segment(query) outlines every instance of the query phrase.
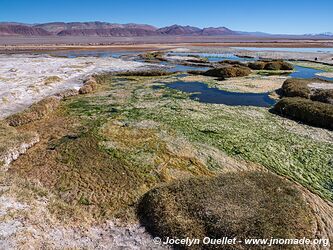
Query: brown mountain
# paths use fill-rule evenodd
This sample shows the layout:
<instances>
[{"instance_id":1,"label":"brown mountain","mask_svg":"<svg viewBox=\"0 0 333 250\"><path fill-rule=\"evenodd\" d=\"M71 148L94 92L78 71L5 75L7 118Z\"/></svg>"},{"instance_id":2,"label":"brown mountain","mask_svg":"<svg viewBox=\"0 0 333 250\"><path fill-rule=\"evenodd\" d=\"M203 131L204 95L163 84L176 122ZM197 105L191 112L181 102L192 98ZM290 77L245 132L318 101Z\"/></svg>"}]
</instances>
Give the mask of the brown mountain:
<instances>
[{"instance_id":1,"label":"brown mountain","mask_svg":"<svg viewBox=\"0 0 333 250\"><path fill-rule=\"evenodd\" d=\"M46 36L51 34L47 31L41 28L28 26L28 25L12 23L0 23L0 36L10 36L14 35L29 36Z\"/></svg>"},{"instance_id":2,"label":"brown mountain","mask_svg":"<svg viewBox=\"0 0 333 250\"><path fill-rule=\"evenodd\" d=\"M60 22L54 22L52 23L48 23L35 25L35 27L42 28L49 32L53 34L66 35L87 35L106 34L113 34L108 30L115 29L130 29L130 30L134 29L148 31L154 31L158 28L150 25L140 24L132 24L134 23L126 24L121 24L102 22L72 22L68 23ZM124 34L130 34L131 32L123 31ZM117 34L122 32L118 31ZM91 30L97 30L94 32ZM142 32L143 35L146 32Z\"/></svg>"},{"instance_id":3,"label":"brown mountain","mask_svg":"<svg viewBox=\"0 0 333 250\"><path fill-rule=\"evenodd\" d=\"M231 30L225 27L216 27L218 28L213 27L209 27L207 28L203 28L200 33L201 35L205 36L216 35L214 36L221 35L234 35L238 33L236 32Z\"/></svg>"},{"instance_id":4,"label":"brown mountain","mask_svg":"<svg viewBox=\"0 0 333 250\"><path fill-rule=\"evenodd\" d=\"M144 36L154 35L158 34L154 31L140 28L109 28L105 29L79 29L63 30L56 35L61 36L98 36L123 37Z\"/></svg>"},{"instance_id":5,"label":"brown mountain","mask_svg":"<svg viewBox=\"0 0 333 250\"><path fill-rule=\"evenodd\" d=\"M200 34L201 30L201 29L196 27L190 26L184 26L176 25L175 23L175 25L164 27L157 30L158 33L165 35L196 35Z\"/></svg>"},{"instance_id":6,"label":"brown mountain","mask_svg":"<svg viewBox=\"0 0 333 250\"><path fill-rule=\"evenodd\" d=\"M122 24L102 22L72 22L68 23L62 22L53 22L51 23L45 23L32 25L28 24L14 23L0 23L0 36L12 35L29 36L45 36L49 35L66 36L113 36L118 37L122 36L125 37L163 35L172 35L187 36L198 35L209 36L232 35L241 34L224 27L210 27L201 29L197 27L189 26L174 25L161 28L157 28L151 25L130 23L128 24Z\"/></svg>"}]
</instances>

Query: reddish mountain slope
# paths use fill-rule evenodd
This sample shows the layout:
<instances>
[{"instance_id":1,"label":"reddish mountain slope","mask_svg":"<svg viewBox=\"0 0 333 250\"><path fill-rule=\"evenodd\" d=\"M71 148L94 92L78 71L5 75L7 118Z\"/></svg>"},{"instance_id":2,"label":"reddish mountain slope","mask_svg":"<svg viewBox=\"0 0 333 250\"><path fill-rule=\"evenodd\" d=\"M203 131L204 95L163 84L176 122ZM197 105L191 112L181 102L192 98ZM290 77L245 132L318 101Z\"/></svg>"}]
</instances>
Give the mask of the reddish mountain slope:
<instances>
[{"instance_id":1,"label":"reddish mountain slope","mask_svg":"<svg viewBox=\"0 0 333 250\"><path fill-rule=\"evenodd\" d=\"M33 27L25 25L15 24L1 24L0 22L0 35L13 35L32 36L43 36L50 35L50 33L43 29L37 27Z\"/></svg>"},{"instance_id":2,"label":"reddish mountain slope","mask_svg":"<svg viewBox=\"0 0 333 250\"><path fill-rule=\"evenodd\" d=\"M208 36L231 35L240 34L225 27L218 27L216 28L212 27L201 29L197 27L176 25L169 26L157 29L156 27L150 25L130 23L128 24L121 24L102 22L72 22L68 23L62 22L54 22L52 23L46 23L33 25L17 23L0 23L0 36L12 35L27 36L45 36L49 35L66 36L113 36L118 37L122 36L127 37L161 35L173 35L186 36L199 35Z\"/></svg>"}]
</instances>

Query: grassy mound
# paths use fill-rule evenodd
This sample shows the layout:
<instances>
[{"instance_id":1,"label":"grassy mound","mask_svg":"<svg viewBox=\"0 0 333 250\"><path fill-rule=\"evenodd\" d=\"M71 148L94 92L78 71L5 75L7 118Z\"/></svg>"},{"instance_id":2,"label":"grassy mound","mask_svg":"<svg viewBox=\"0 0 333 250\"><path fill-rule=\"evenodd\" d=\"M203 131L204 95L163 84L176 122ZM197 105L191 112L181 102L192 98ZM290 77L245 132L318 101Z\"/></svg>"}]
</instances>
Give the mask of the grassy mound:
<instances>
[{"instance_id":1,"label":"grassy mound","mask_svg":"<svg viewBox=\"0 0 333 250\"><path fill-rule=\"evenodd\" d=\"M169 72L161 70L148 70L146 71L128 71L116 74L118 76L144 76L148 77L153 76L162 76L174 74L171 72Z\"/></svg>"},{"instance_id":2,"label":"grassy mound","mask_svg":"<svg viewBox=\"0 0 333 250\"><path fill-rule=\"evenodd\" d=\"M209 62L207 58L199 57L201 56L191 55L191 59L184 60L187 62L192 63L207 63Z\"/></svg>"},{"instance_id":3,"label":"grassy mound","mask_svg":"<svg viewBox=\"0 0 333 250\"><path fill-rule=\"evenodd\" d=\"M264 70L262 69L269 70L293 70L293 66L290 63L282 61L277 60L275 61L261 61L251 62L246 65L251 69L256 70Z\"/></svg>"},{"instance_id":4,"label":"grassy mound","mask_svg":"<svg viewBox=\"0 0 333 250\"><path fill-rule=\"evenodd\" d=\"M255 62L251 62L246 65L251 69L256 70L263 70L265 67L266 63L261 61L257 61Z\"/></svg>"},{"instance_id":5,"label":"grassy mound","mask_svg":"<svg viewBox=\"0 0 333 250\"><path fill-rule=\"evenodd\" d=\"M225 78L235 77L239 77L246 76L250 74L251 74L251 70L249 68L242 66L234 65L232 66L224 67L211 69L204 72L204 75L209 76Z\"/></svg>"},{"instance_id":6,"label":"grassy mound","mask_svg":"<svg viewBox=\"0 0 333 250\"><path fill-rule=\"evenodd\" d=\"M310 99L314 101L322 102L327 103L333 104L333 90L331 89L319 89L311 90L311 89L308 85L313 82L320 82L327 83L326 81L318 79L315 80L311 79L304 79L290 78L285 81L282 86L283 96L290 97L300 97Z\"/></svg>"},{"instance_id":7,"label":"grassy mound","mask_svg":"<svg viewBox=\"0 0 333 250\"><path fill-rule=\"evenodd\" d=\"M82 94L87 94L93 92L97 89L97 84L95 83L88 83L90 84L85 84L79 89L79 93Z\"/></svg>"},{"instance_id":8,"label":"grassy mound","mask_svg":"<svg viewBox=\"0 0 333 250\"><path fill-rule=\"evenodd\" d=\"M79 94L87 94L93 92L97 89L97 82L95 78L91 76L92 77L87 78L84 82L84 84L79 90Z\"/></svg>"},{"instance_id":9,"label":"grassy mound","mask_svg":"<svg viewBox=\"0 0 333 250\"><path fill-rule=\"evenodd\" d=\"M194 75L202 75L207 71L197 70L190 70L186 72L189 74Z\"/></svg>"},{"instance_id":10,"label":"grassy mound","mask_svg":"<svg viewBox=\"0 0 333 250\"><path fill-rule=\"evenodd\" d=\"M69 89L62 91L54 95L60 98L67 98L73 96L75 96L79 94L79 91L75 89Z\"/></svg>"},{"instance_id":11,"label":"grassy mound","mask_svg":"<svg viewBox=\"0 0 333 250\"><path fill-rule=\"evenodd\" d=\"M10 116L6 119L9 125L12 126L19 126L38 120L42 119L45 116L54 110L58 107L60 103L60 99L56 97L52 96L44 99L32 105L27 109L20 113L15 114Z\"/></svg>"},{"instance_id":12,"label":"grassy mound","mask_svg":"<svg viewBox=\"0 0 333 250\"><path fill-rule=\"evenodd\" d=\"M309 98L311 92L309 86L308 88L308 84L311 82L309 80L305 79L290 78L285 81L282 86L283 94L284 96L289 97L298 97Z\"/></svg>"},{"instance_id":13,"label":"grassy mound","mask_svg":"<svg viewBox=\"0 0 333 250\"><path fill-rule=\"evenodd\" d=\"M222 61L217 62L220 64L238 65L241 66L245 66L247 65L243 65L245 64L239 61L231 60L224 60Z\"/></svg>"},{"instance_id":14,"label":"grassy mound","mask_svg":"<svg viewBox=\"0 0 333 250\"><path fill-rule=\"evenodd\" d=\"M28 131L24 132L20 131L20 132L15 128L10 126L1 120L0 121L0 171L4 171L11 161L16 159L20 154L25 152L27 148L28 148L38 141L38 136L36 133Z\"/></svg>"},{"instance_id":15,"label":"grassy mound","mask_svg":"<svg viewBox=\"0 0 333 250\"><path fill-rule=\"evenodd\" d=\"M166 59L164 59L164 54L166 53L159 51L155 52L149 52L142 54L139 55L139 57L143 59L143 60L147 62L151 62L166 61Z\"/></svg>"},{"instance_id":16,"label":"grassy mound","mask_svg":"<svg viewBox=\"0 0 333 250\"><path fill-rule=\"evenodd\" d=\"M333 104L333 90L331 89L326 90L322 89L318 89L320 90L316 90L311 96L311 100L316 101L332 104Z\"/></svg>"},{"instance_id":17,"label":"grassy mound","mask_svg":"<svg viewBox=\"0 0 333 250\"><path fill-rule=\"evenodd\" d=\"M278 113L292 118L310 125L321 127L329 129L333 129L333 105L310 100L308 99L296 97L290 98L283 98L274 106L273 110Z\"/></svg>"},{"instance_id":18,"label":"grassy mound","mask_svg":"<svg viewBox=\"0 0 333 250\"><path fill-rule=\"evenodd\" d=\"M270 61L272 62L267 62L265 65L264 69L269 70L293 70L293 66L290 64L286 62L282 61Z\"/></svg>"},{"instance_id":19,"label":"grassy mound","mask_svg":"<svg viewBox=\"0 0 333 250\"><path fill-rule=\"evenodd\" d=\"M314 218L302 195L292 183L270 173L256 172L239 172L226 174L212 178L194 178L186 180L181 180L165 186L158 187L146 193L141 202L138 211L139 215L149 231L161 237L183 238L188 237L201 239L207 236L212 238L235 237L239 239L255 237L260 238L268 238L272 237L285 238L312 237L313 223ZM242 245L231 249L244 249Z\"/></svg>"}]
</instances>

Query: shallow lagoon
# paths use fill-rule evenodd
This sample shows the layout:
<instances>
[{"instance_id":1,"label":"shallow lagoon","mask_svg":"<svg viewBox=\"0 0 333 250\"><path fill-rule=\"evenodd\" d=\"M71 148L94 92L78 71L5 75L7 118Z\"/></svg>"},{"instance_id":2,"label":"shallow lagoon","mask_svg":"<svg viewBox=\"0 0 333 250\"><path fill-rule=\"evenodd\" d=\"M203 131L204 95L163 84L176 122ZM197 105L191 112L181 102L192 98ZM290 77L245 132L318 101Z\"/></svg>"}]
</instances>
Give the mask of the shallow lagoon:
<instances>
[{"instance_id":1,"label":"shallow lagoon","mask_svg":"<svg viewBox=\"0 0 333 250\"><path fill-rule=\"evenodd\" d=\"M321 73L325 71L321 70L310 68L298 66L294 66L295 70L295 71L288 75L291 77L296 78L303 78L307 79L312 78L317 78L325 80L333 81L333 78L326 77L317 75L319 73Z\"/></svg>"},{"instance_id":2,"label":"shallow lagoon","mask_svg":"<svg viewBox=\"0 0 333 250\"><path fill-rule=\"evenodd\" d=\"M255 51L275 51L294 52L310 52L327 53L333 53L333 48L286 48L264 47L263 48L259 47L231 47L234 49L246 50Z\"/></svg>"},{"instance_id":3,"label":"shallow lagoon","mask_svg":"<svg viewBox=\"0 0 333 250\"><path fill-rule=\"evenodd\" d=\"M270 98L268 93L247 93L231 92L209 87L207 84L200 82L190 82L176 81L166 85L166 86L170 88L179 90L188 93L193 93L190 98L204 103L208 103L223 104L233 106L248 106L269 107L275 104L274 100Z\"/></svg>"}]
</instances>

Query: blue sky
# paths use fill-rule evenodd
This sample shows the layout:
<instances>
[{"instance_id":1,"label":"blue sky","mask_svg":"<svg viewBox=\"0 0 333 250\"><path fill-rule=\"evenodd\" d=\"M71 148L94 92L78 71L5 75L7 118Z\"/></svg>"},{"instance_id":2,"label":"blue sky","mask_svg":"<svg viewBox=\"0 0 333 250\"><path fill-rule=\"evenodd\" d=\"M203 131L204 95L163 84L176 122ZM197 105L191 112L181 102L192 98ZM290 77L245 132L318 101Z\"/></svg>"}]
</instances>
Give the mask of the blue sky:
<instances>
[{"instance_id":1,"label":"blue sky","mask_svg":"<svg viewBox=\"0 0 333 250\"><path fill-rule=\"evenodd\" d=\"M218 26L225 26L234 30L249 31L258 31L274 33L295 34L333 32L333 1L329 0L280 0L276 1L264 0L196 0L131 0L96 0L92 1L84 0L34 0L0 0L0 21L11 21L29 23L35 23L59 21L69 22L74 21L101 21L121 23L146 23L160 27L174 24L189 25L201 27Z\"/></svg>"}]
</instances>

